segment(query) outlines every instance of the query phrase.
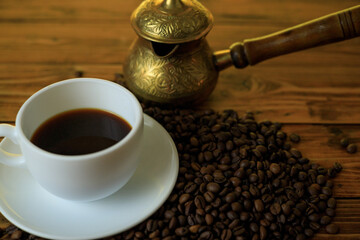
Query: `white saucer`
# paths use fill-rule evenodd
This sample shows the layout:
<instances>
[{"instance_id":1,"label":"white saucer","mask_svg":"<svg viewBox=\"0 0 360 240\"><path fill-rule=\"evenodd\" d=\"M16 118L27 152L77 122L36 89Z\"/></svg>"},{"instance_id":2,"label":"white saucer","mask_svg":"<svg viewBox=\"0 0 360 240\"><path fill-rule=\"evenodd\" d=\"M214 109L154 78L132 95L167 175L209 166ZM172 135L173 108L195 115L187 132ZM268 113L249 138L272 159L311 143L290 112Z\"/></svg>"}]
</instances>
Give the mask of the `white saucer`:
<instances>
[{"instance_id":1,"label":"white saucer","mask_svg":"<svg viewBox=\"0 0 360 240\"><path fill-rule=\"evenodd\" d=\"M26 169L5 166L0 163L0 212L12 223L27 232L41 237L53 239L89 239L100 238L116 234L126 230L138 224L153 214L166 200L174 187L177 177L179 167L177 150L170 136L162 126L149 116L144 115L145 125L144 130L145 142L140 164L134 175L126 186L113 195L101 200L86 203L72 202L55 197L44 190L32 177ZM1 147L12 152L19 151L9 140L5 139L0 143Z\"/></svg>"}]
</instances>

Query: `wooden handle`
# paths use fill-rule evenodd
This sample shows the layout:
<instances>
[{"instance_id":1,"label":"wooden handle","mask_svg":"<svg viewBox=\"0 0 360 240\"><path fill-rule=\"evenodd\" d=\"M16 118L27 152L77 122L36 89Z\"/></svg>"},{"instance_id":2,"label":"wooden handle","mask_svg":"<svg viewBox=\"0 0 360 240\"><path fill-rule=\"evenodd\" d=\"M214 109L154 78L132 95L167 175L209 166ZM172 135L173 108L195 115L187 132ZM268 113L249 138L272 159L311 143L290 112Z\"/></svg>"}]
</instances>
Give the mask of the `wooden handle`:
<instances>
[{"instance_id":1,"label":"wooden handle","mask_svg":"<svg viewBox=\"0 0 360 240\"><path fill-rule=\"evenodd\" d=\"M340 41L356 37L360 35L360 5L354 7L313 20L279 32L258 38L250 39L235 43L230 48L230 52L233 64L238 68L243 68L249 65L253 65L270 58L318 46Z\"/></svg>"}]
</instances>

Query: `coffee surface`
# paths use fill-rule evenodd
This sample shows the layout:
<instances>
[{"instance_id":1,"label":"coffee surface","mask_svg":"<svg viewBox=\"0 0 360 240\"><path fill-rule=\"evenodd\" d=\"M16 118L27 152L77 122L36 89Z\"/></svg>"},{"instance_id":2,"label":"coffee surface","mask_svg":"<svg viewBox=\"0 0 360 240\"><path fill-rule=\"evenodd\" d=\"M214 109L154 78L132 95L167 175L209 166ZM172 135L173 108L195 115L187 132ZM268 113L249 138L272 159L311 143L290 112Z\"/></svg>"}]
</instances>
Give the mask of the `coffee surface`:
<instances>
[{"instance_id":1,"label":"coffee surface","mask_svg":"<svg viewBox=\"0 0 360 240\"><path fill-rule=\"evenodd\" d=\"M63 155L75 155L88 154L102 150L115 144L125 137L130 132L131 128L130 124L122 118L112 113L97 109L89 109L86 108L67 111L54 116L40 125L31 138L31 142L43 149L50 152Z\"/></svg>"}]
</instances>

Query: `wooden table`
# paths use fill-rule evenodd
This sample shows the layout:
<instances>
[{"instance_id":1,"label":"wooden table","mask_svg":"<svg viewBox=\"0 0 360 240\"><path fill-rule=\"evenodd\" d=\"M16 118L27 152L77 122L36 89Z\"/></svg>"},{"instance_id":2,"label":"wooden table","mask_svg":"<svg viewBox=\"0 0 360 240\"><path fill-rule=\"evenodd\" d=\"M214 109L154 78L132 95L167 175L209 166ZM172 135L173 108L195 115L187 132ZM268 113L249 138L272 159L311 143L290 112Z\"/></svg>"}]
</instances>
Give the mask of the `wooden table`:
<instances>
[{"instance_id":1,"label":"wooden table","mask_svg":"<svg viewBox=\"0 0 360 240\"><path fill-rule=\"evenodd\" d=\"M340 137L348 137L352 143L360 144L360 38L358 38L276 58L242 70L232 68L221 72L217 87L207 101L198 107L218 110L233 109L239 112L254 111L257 120L268 120L283 122L285 131L298 133L303 139L297 148L308 158L326 167L330 167L336 160L345 167L335 180L335 195L338 200L337 214L334 221L340 225L341 230L339 234L330 236L322 232L313 239L360 239L360 153L349 154L339 144ZM113 80L122 73L122 66L130 44L136 36L130 25L129 19L132 11L138 6L141 1L97 0L75 0L71 1L57 0L30 0L24 1L0 0L0 122L13 123L17 112L24 101L36 91L49 84L78 75L81 71L85 77L95 77ZM227 48L235 41L261 36L334 12L359 4L359 0L207 0L202 3L214 14L215 25L207 38L213 49L218 50ZM1 230L10 225L2 218L0 225Z\"/></svg>"}]
</instances>

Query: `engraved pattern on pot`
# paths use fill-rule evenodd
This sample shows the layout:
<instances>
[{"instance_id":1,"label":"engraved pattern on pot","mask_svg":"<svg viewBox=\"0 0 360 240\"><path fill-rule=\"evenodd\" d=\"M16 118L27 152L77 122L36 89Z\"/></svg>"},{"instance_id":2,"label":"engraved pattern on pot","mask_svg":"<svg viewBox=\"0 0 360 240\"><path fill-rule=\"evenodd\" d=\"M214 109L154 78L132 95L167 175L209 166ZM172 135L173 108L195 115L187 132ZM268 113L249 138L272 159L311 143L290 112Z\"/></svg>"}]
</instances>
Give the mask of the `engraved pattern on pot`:
<instances>
[{"instance_id":1,"label":"engraved pattern on pot","mask_svg":"<svg viewBox=\"0 0 360 240\"><path fill-rule=\"evenodd\" d=\"M129 62L130 66L128 68L133 70L129 75L131 83L137 89L145 90L148 94L163 98L172 98L178 96L183 96L194 92L201 91L207 83L206 81L207 61L202 59L188 58L181 59L177 57L165 58L160 58L153 54L151 50L147 48L137 48L135 52L132 54Z\"/></svg>"}]
</instances>

